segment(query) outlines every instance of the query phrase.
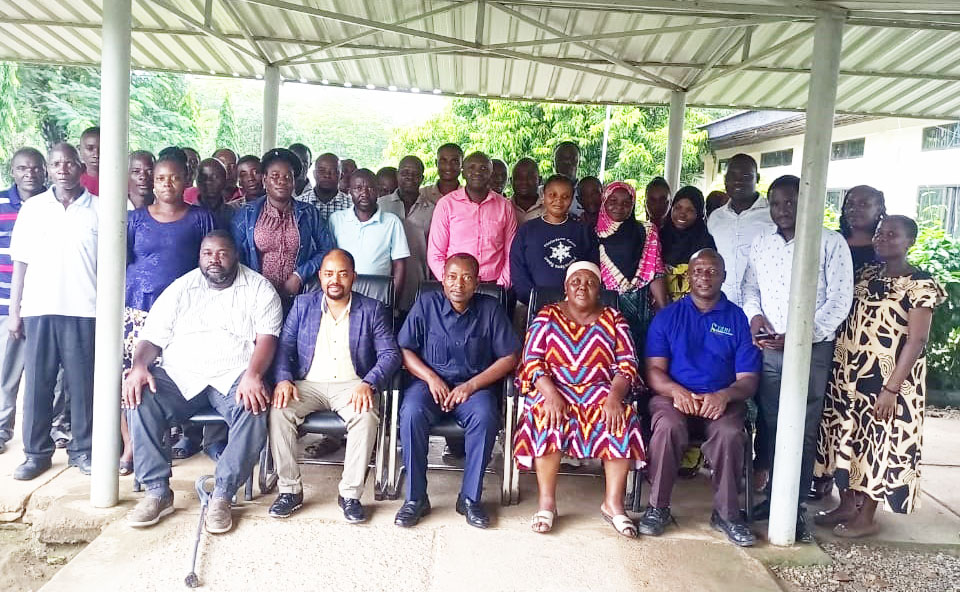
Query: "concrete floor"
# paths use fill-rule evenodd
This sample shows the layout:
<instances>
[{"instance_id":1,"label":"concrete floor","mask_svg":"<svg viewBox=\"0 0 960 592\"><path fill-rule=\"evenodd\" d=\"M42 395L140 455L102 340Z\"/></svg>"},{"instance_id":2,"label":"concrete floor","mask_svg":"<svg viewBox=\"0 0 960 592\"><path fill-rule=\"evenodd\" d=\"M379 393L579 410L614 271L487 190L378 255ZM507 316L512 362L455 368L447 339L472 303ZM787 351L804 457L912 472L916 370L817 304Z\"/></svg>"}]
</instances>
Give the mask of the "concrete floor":
<instances>
[{"instance_id":1,"label":"concrete floor","mask_svg":"<svg viewBox=\"0 0 960 592\"><path fill-rule=\"evenodd\" d=\"M495 524L487 532L468 527L454 509L460 473L434 470L429 475L434 512L415 529L405 530L392 525L399 501L374 501L370 490L363 500L372 519L365 525L346 525L335 502L339 467L305 467L306 503L302 511L285 521L270 518L265 513L274 496L259 496L235 510L235 529L224 536L203 535L197 572L204 588L228 590L450 590L578 590L601 587L606 590L780 590L763 563L813 563L827 559L815 545L780 549L763 543L748 551L736 548L709 527L710 491L705 476L679 482L673 505L678 524L660 538L631 540L617 535L599 516L602 482L594 476L569 476L560 478L559 516L551 535L531 533L528 520L535 509L535 477L527 474L521 478L521 505L505 508L498 505L499 476L487 475L485 498ZM54 469L33 482L14 482L9 476L22 459L16 441L0 457L0 519L30 521L41 539L50 542L93 541L52 579L42 590L164 590L183 586L200 509L192 485L196 476L212 472L212 462L201 455L177 464L173 472L177 511L153 529L137 530L127 527L121 518L140 496L131 492L131 478L121 478L121 505L114 509L94 510L88 504L89 478L65 467L65 454L58 450ZM960 420L932 419L927 423L924 480L925 493L921 509L909 517L882 514L883 530L873 542L884 544L960 546L960 471L954 456L960 441ZM754 528L762 536L764 522Z\"/></svg>"}]
</instances>

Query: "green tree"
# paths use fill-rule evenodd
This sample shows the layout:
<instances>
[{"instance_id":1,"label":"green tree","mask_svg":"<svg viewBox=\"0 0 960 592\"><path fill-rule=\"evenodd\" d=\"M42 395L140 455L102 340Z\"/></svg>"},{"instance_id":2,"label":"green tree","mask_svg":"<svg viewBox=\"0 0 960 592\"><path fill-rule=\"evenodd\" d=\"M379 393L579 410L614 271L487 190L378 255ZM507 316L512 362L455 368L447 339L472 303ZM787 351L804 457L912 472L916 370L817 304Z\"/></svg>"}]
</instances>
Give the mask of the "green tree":
<instances>
[{"instance_id":1,"label":"green tree","mask_svg":"<svg viewBox=\"0 0 960 592\"><path fill-rule=\"evenodd\" d=\"M219 122L215 140L216 148L230 148L234 150L238 149L240 143L238 129L236 123L236 118L230 100L230 94L228 92L224 98L219 111Z\"/></svg>"},{"instance_id":2,"label":"green tree","mask_svg":"<svg viewBox=\"0 0 960 592\"><path fill-rule=\"evenodd\" d=\"M456 99L447 110L420 126L399 131L387 148L386 154L393 162L407 154L415 154L426 162L428 181L436 178L435 153L437 147L446 142L457 142L467 152L481 150L512 165L521 157L530 157L537 161L542 175L551 174L553 149L560 141L573 140L581 147L580 171L582 175L595 175L599 172L606 107L594 106L471 99ZM638 186L645 185L653 176L662 175L667 143L669 112L667 108L617 107L612 110L605 179L624 179ZM713 113L690 108L686 113L681 181L685 184L694 182L702 172L702 157L706 148L706 133L696 128L710 119Z\"/></svg>"}]
</instances>

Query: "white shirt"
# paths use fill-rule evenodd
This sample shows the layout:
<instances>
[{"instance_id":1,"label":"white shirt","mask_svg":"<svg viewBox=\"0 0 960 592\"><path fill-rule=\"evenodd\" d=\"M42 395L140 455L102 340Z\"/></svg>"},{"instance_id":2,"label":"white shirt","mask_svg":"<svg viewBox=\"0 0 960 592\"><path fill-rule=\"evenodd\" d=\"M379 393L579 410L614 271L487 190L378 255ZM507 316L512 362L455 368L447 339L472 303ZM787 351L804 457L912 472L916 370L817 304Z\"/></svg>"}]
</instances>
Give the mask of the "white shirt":
<instances>
[{"instance_id":1,"label":"white shirt","mask_svg":"<svg viewBox=\"0 0 960 592\"><path fill-rule=\"evenodd\" d=\"M247 368L254 351L257 334L279 336L283 317L280 299L272 286L263 276L240 264L238 275L230 287L220 290L211 289L199 269L191 271L174 281L156 300L138 337L162 348L162 367L176 384L184 398L190 400L210 385L226 396L236 380Z\"/></svg>"},{"instance_id":2,"label":"white shirt","mask_svg":"<svg viewBox=\"0 0 960 592\"><path fill-rule=\"evenodd\" d=\"M85 190L66 208L57 200L53 187L23 203L12 234L10 252L12 260L28 264L22 293L21 316L59 315L77 317L96 317L97 242L98 238L98 197Z\"/></svg>"},{"instance_id":3,"label":"white shirt","mask_svg":"<svg viewBox=\"0 0 960 592\"><path fill-rule=\"evenodd\" d=\"M795 240L786 241L777 230L756 237L749 250L749 260L741 289L744 299L743 309L749 319L763 313L778 334L786 333ZM853 266L849 248L844 238L837 232L823 228L822 235L813 331L813 343L834 339L838 327L848 316L851 308L853 295Z\"/></svg>"},{"instance_id":4,"label":"white shirt","mask_svg":"<svg viewBox=\"0 0 960 592\"><path fill-rule=\"evenodd\" d=\"M723 292L731 302L743 308L743 297L741 291L742 281L745 273L751 244L757 236L775 231L776 227L770 216L768 203L766 199L758 197L751 207L738 214L732 209L730 202L714 211L707 221L708 229L717 246L717 250L724 259L727 276L722 287Z\"/></svg>"},{"instance_id":5,"label":"white shirt","mask_svg":"<svg viewBox=\"0 0 960 592\"><path fill-rule=\"evenodd\" d=\"M339 382L355 380L360 380L354 367L350 350L350 321L349 317L352 304L352 296L338 319L331 313L324 295L321 305L323 310L317 336L314 356L310 367L305 376L305 380L315 382Z\"/></svg>"}]
</instances>

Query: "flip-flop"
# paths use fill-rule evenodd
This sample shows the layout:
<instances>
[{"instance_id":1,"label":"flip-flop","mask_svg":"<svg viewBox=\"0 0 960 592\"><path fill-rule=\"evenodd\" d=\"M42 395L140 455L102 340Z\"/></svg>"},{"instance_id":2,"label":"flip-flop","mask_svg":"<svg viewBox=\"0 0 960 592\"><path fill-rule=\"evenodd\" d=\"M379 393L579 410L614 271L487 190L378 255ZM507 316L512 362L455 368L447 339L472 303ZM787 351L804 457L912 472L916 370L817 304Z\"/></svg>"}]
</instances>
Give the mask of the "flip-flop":
<instances>
[{"instance_id":1,"label":"flip-flop","mask_svg":"<svg viewBox=\"0 0 960 592\"><path fill-rule=\"evenodd\" d=\"M838 514L833 511L823 511L816 514L813 520L815 525L826 527L833 527L837 525L853 519L856 515L856 511L850 515L846 515Z\"/></svg>"},{"instance_id":2,"label":"flip-flop","mask_svg":"<svg viewBox=\"0 0 960 592\"><path fill-rule=\"evenodd\" d=\"M860 538L870 536L877 533L880 529L879 523L873 522L871 526L864 530L857 531L851 530L846 523L837 524L832 531L835 536L849 539Z\"/></svg>"},{"instance_id":3,"label":"flip-flop","mask_svg":"<svg viewBox=\"0 0 960 592\"><path fill-rule=\"evenodd\" d=\"M635 523L625 514L610 515L601 508L600 512L603 519L608 523L613 526L616 531L621 535L630 538L636 538L638 532Z\"/></svg>"},{"instance_id":4,"label":"flip-flop","mask_svg":"<svg viewBox=\"0 0 960 592\"><path fill-rule=\"evenodd\" d=\"M131 474L134 472L133 461L125 461L121 460L119 463L119 476L126 476Z\"/></svg>"},{"instance_id":5,"label":"flip-flop","mask_svg":"<svg viewBox=\"0 0 960 592\"><path fill-rule=\"evenodd\" d=\"M546 510L541 510L534 514L531 520L531 527L535 533L544 534L552 532L553 523L556 515L556 511ZM540 525L546 525L546 530L537 530Z\"/></svg>"}]
</instances>

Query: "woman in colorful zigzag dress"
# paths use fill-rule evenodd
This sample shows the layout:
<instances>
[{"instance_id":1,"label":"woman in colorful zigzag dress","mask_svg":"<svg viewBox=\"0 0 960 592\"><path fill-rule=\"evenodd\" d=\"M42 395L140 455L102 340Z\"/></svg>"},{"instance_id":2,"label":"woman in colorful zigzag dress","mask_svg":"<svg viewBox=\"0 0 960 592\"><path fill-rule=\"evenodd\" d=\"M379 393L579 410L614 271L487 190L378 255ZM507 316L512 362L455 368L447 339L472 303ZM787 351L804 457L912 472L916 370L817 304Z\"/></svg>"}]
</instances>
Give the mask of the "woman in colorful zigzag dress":
<instances>
[{"instance_id":1,"label":"woman in colorful zigzag dress","mask_svg":"<svg viewBox=\"0 0 960 592\"><path fill-rule=\"evenodd\" d=\"M600 303L600 268L593 262L577 262L568 267L565 284L566 300L545 306L538 314L528 329L519 376L520 390L525 396L525 406L515 440L515 455L522 468L536 467L540 505L530 524L535 532L545 533L551 530L557 511L555 496L557 477L562 455L578 458L598 458L603 461L606 484L604 500L600 509L602 517L624 536L636 537L636 526L626 515L623 503L629 469L643 466L644 455L640 422L632 407L625 402L639 382L636 354L628 323L619 312Z\"/></svg>"}]
</instances>

